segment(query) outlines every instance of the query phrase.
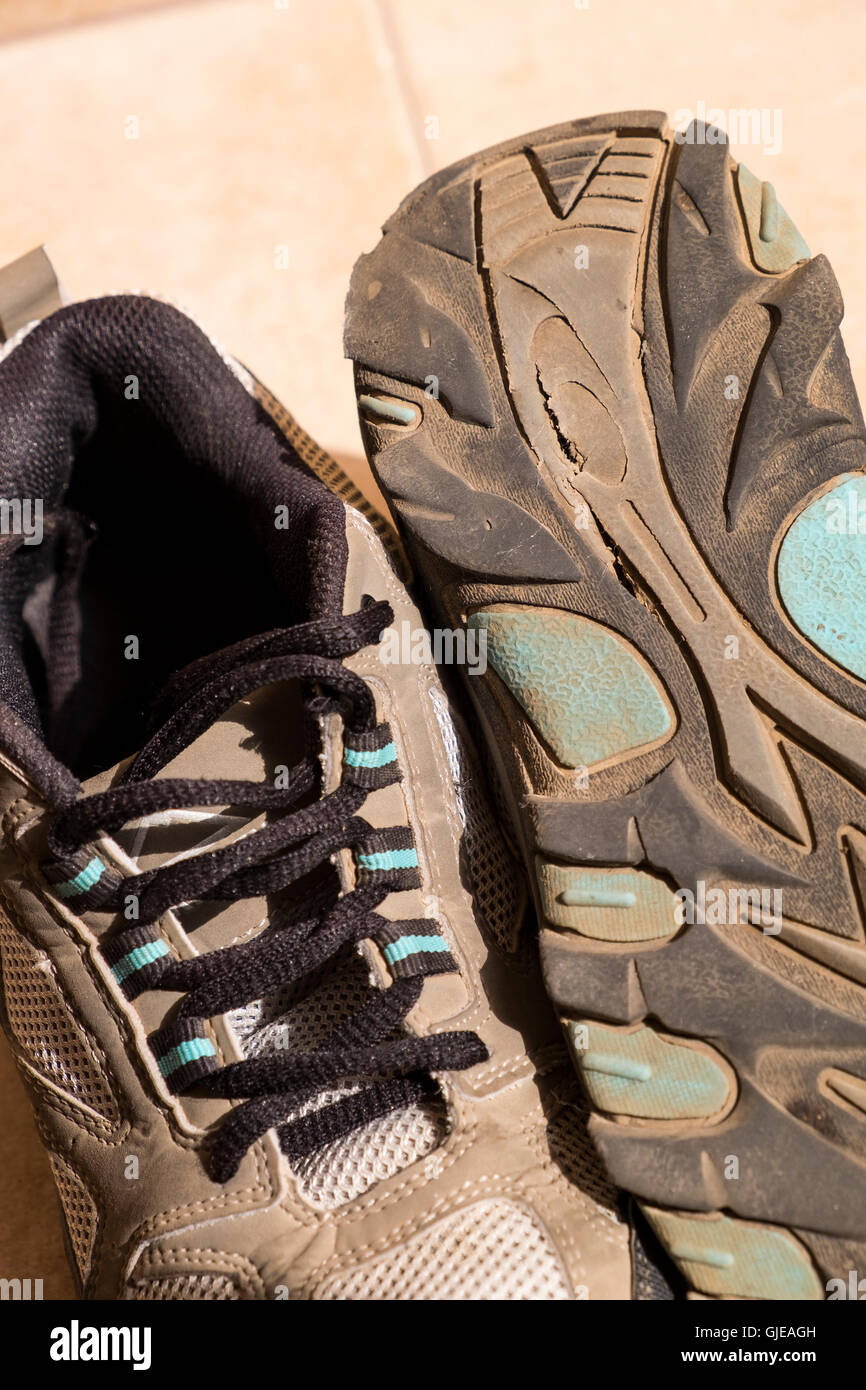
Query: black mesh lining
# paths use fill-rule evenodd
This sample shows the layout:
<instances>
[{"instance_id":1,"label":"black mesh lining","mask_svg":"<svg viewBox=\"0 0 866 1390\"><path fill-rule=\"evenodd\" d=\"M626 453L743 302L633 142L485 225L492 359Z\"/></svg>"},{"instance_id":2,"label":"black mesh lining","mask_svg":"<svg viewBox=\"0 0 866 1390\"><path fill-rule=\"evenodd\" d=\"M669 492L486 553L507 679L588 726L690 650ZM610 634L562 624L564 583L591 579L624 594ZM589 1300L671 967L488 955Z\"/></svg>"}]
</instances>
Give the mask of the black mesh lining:
<instances>
[{"instance_id":1,"label":"black mesh lining","mask_svg":"<svg viewBox=\"0 0 866 1390\"><path fill-rule=\"evenodd\" d=\"M681 1301L685 1298L686 1288L685 1280L661 1245L641 1211L639 1206L633 1199L626 1199L626 1218L630 1224L631 1234L633 1300L639 1301Z\"/></svg>"},{"instance_id":2,"label":"black mesh lining","mask_svg":"<svg viewBox=\"0 0 866 1390\"><path fill-rule=\"evenodd\" d=\"M144 741L144 713L170 674L197 657L264 630L340 613L347 556L343 505L313 477L199 329L175 308L143 297L119 295L63 308L31 332L0 366L0 498L43 498L45 538L41 545L23 545L19 537L0 538L0 697L78 777L87 777L132 752ZM125 659L125 639L132 635L139 640L139 660ZM276 507L287 508L286 529L275 527Z\"/></svg>"}]
</instances>

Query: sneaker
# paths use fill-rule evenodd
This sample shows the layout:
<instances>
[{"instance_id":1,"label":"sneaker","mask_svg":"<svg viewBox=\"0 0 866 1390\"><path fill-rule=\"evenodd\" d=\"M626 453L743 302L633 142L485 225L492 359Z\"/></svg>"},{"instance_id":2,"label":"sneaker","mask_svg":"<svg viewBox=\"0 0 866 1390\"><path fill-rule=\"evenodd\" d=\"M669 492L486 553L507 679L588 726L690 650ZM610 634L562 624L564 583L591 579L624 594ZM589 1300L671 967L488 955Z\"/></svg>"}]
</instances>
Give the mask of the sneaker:
<instances>
[{"instance_id":1,"label":"sneaker","mask_svg":"<svg viewBox=\"0 0 866 1390\"><path fill-rule=\"evenodd\" d=\"M495 821L433 660L389 661L381 635L423 626L375 527L315 475L338 476L329 461L255 381L175 308L144 296L115 296L60 308L18 333L0 366L0 477L6 520L0 553L3 884L0 942L4 1025L28 1086L63 1206L73 1267L84 1298L142 1300L627 1299L633 1290L629 1233L589 1140L571 1066L538 972L521 868Z\"/></svg>"},{"instance_id":2,"label":"sneaker","mask_svg":"<svg viewBox=\"0 0 866 1390\"><path fill-rule=\"evenodd\" d=\"M561 1017L593 1116L590 1130L617 1185L633 1194L694 1294L718 1298L819 1299L866 1264L866 616L866 453L863 423L838 330L843 304L828 261L811 253L771 188L731 159L722 132L699 125L675 135L657 112L632 112L567 123L496 147L436 174L405 200L353 274L346 336L368 455L398 521L437 623L461 628L487 659L486 676L468 681L534 890L546 986Z\"/></svg>"}]
</instances>

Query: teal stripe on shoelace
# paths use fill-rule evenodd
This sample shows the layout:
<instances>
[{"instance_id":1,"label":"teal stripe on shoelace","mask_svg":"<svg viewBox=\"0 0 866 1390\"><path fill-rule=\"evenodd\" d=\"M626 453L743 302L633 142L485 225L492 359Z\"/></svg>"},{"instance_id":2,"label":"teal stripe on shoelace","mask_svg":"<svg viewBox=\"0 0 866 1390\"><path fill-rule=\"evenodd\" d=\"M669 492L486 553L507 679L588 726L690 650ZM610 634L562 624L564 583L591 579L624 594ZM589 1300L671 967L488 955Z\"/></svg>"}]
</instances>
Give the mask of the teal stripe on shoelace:
<instances>
[{"instance_id":1,"label":"teal stripe on shoelace","mask_svg":"<svg viewBox=\"0 0 866 1390\"><path fill-rule=\"evenodd\" d=\"M181 1042L158 1060L159 1069L163 1076L168 1076L178 1069L192 1061L216 1055L216 1049L210 1040L201 1037Z\"/></svg>"},{"instance_id":2,"label":"teal stripe on shoelace","mask_svg":"<svg viewBox=\"0 0 866 1390\"><path fill-rule=\"evenodd\" d=\"M383 954L390 965L411 955L418 953L448 953L450 948L447 942L440 936L424 936L408 935L395 942L390 943L384 947Z\"/></svg>"},{"instance_id":3,"label":"teal stripe on shoelace","mask_svg":"<svg viewBox=\"0 0 866 1390\"><path fill-rule=\"evenodd\" d=\"M146 943L132 950L118 961L112 968L112 973L117 982L121 983L132 974L146 965L152 963L169 953L169 946L164 940Z\"/></svg>"},{"instance_id":4,"label":"teal stripe on shoelace","mask_svg":"<svg viewBox=\"0 0 866 1390\"><path fill-rule=\"evenodd\" d=\"M75 877L71 879L54 886L55 895L63 899L85 893L98 883L107 868L99 857L94 857L89 862Z\"/></svg>"},{"instance_id":5,"label":"teal stripe on shoelace","mask_svg":"<svg viewBox=\"0 0 866 1390\"><path fill-rule=\"evenodd\" d=\"M396 751L394 743L390 742L382 748L370 750L359 750L347 747L344 751L344 761L351 767L379 768L396 760Z\"/></svg>"},{"instance_id":6,"label":"teal stripe on shoelace","mask_svg":"<svg viewBox=\"0 0 866 1390\"><path fill-rule=\"evenodd\" d=\"M413 846L405 849L398 849L381 852L369 853L359 853L358 859L361 866L372 871L398 869L418 867L417 851Z\"/></svg>"}]
</instances>

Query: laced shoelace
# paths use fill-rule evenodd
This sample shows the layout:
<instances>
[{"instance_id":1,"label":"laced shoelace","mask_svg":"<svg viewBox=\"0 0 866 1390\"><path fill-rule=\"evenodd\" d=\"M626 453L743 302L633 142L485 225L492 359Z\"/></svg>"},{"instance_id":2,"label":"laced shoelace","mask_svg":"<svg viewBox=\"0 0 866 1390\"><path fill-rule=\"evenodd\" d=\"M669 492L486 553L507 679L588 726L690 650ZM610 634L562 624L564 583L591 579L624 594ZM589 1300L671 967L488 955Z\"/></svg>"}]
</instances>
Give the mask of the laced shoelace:
<instances>
[{"instance_id":1,"label":"laced shoelace","mask_svg":"<svg viewBox=\"0 0 866 1390\"><path fill-rule=\"evenodd\" d=\"M426 974L457 968L434 921L392 922L375 912L389 892L417 885L417 861L408 827L375 832L357 813L372 788L401 779L387 724L377 724L374 698L365 681L342 664L345 657L376 641L394 617L388 604L367 599L354 615L268 632L197 661L171 680L156 703L154 717L161 722L116 786L65 806L53 819L48 842L51 859L43 868L57 895L74 901L77 909L121 910L132 901L138 906L133 922L109 933L101 951L129 998L152 988L183 992L170 1022L148 1040L171 1089L239 1100L221 1120L210 1148L209 1168L214 1181L225 1182L235 1174L246 1151L274 1126L289 1160L298 1159L395 1110L436 1094L433 1072L464 1070L488 1058L487 1048L473 1032L442 1032L419 1038L402 1031L406 1016L418 1000ZM222 1066L205 1022L303 981L345 949L366 939L382 943L394 978L311 1050L274 1052ZM283 785L228 779L154 776L233 705L264 686L293 680L303 682L307 723L304 755L281 780ZM87 843L153 813L201 807L234 807L269 815L266 824L221 847L122 879L111 873ZM156 926L163 913L194 901L230 901L279 893L345 850L352 850L361 869L354 889L341 893L336 871L299 906L273 912L268 926L252 939L180 961ZM334 791L299 805L319 788L319 715L336 708L343 717L345 758L342 782ZM298 1114L334 1089L350 1092Z\"/></svg>"}]
</instances>

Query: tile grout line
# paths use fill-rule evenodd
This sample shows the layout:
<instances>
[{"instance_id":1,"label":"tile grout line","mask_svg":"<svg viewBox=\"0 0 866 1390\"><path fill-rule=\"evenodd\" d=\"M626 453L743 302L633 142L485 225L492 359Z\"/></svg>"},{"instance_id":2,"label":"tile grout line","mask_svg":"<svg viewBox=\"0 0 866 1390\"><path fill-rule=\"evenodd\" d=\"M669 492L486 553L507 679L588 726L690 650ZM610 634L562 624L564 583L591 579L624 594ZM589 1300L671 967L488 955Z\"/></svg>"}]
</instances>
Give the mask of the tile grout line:
<instances>
[{"instance_id":1,"label":"tile grout line","mask_svg":"<svg viewBox=\"0 0 866 1390\"><path fill-rule=\"evenodd\" d=\"M399 109L400 124L411 156L416 167L416 178L420 180L429 176L437 167L428 141L422 137L423 118L418 93L404 50L390 0L364 0L372 26L377 31L383 68L387 68L390 78L391 94L395 104Z\"/></svg>"}]
</instances>

